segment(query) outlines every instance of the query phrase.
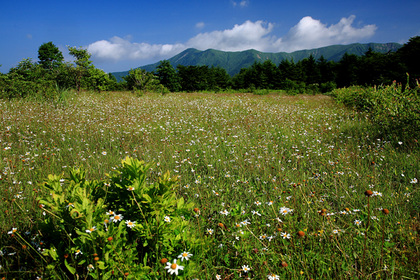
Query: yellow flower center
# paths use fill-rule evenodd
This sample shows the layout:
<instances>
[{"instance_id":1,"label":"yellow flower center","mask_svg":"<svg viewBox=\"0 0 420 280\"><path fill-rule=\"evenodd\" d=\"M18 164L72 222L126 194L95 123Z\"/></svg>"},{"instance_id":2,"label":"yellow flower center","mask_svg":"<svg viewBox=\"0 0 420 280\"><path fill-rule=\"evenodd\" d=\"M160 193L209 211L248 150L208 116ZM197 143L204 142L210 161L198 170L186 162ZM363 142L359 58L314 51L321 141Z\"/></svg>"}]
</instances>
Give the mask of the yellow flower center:
<instances>
[{"instance_id":1,"label":"yellow flower center","mask_svg":"<svg viewBox=\"0 0 420 280\"><path fill-rule=\"evenodd\" d=\"M172 269L176 269L177 268L177 264L175 263L174 262L171 266Z\"/></svg>"},{"instance_id":2,"label":"yellow flower center","mask_svg":"<svg viewBox=\"0 0 420 280\"><path fill-rule=\"evenodd\" d=\"M120 216L117 215L113 218L116 220L120 220Z\"/></svg>"},{"instance_id":3,"label":"yellow flower center","mask_svg":"<svg viewBox=\"0 0 420 280\"><path fill-rule=\"evenodd\" d=\"M182 255L183 257L187 257L188 255L188 254L184 252Z\"/></svg>"}]
</instances>

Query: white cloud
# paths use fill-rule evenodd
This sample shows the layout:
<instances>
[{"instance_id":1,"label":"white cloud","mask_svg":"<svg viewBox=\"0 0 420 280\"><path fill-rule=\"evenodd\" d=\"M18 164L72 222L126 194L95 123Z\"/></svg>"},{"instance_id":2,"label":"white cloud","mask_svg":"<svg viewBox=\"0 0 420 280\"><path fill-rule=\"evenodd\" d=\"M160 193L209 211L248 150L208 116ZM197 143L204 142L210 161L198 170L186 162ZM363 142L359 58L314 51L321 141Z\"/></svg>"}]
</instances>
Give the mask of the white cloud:
<instances>
[{"instance_id":1,"label":"white cloud","mask_svg":"<svg viewBox=\"0 0 420 280\"><path fill-rule=\"evenodd\" d=\"M170 56L180 52L185 49L185 46L181 44L159 44L137 43L133 43L126 39L116 36L108 40L103 40L97 41L89 45L87 48L94 58L97 58L103 60L140 60L165 57L169 55Z\"/></svg>"},{"instance_id":2,"label":"white cloud","mask_svg":"<svg viewBox=\"0 0 420 280\"><path fill-rule=\"evenodd\" d=\"M130 38L124 39L116 36L108 40L102 40L94 42L88 46L88 50L94 59L105 61L146 61L166 59L171 57L188 48L196 48L201 50L205 50L211 48L226 51L238 51L250 49L254 49L267 52L293 51L303 49L316 48L334 44L346 44L356 42L359 40L371 37L375 32L377 28L375 25L365 25L359 28L353 26L355 16L351 16L347 18L343 18L336 24L328 26L320 21L309 16L303 18L293 27L289 31L284 37L279 38L272 34L274 28L274 24L261 21L247 21L242 24L237 24L231 29L200 33L186 42L178 44L159 44L139 43L131 42ZM204 23L197 23L196 27L204 26Z\"/></svg>"},{"instance_id":3,"label":"white cloud","mask_svg":"<svg viewBox=\"0 0 420 280\"><path fill-rule=\"evenodd\" d=\"M192 47L203 50L211 48L228 51L237 51L247 49L258 49L265 48L270 42L270 38L266 37L272 30L273 26L271 23L267 24L261 21L253 22L247 21L240 25L236 25L231 29L220 31L214 31L207 33L201 33L190 39L186 44L188 47Z\"/></svg>"},{"instance_id":4,"label":"white cloud","mask_svg":"<svg viewBox=\"0 0 420 280\"><path fill-rule=\"evenodd\" d=\"M291 28L288 34L279 43L279 47L285 50L290 51L312 48L316 48L336 44L346 44L354 42L358 40L370 37L374 34L377 28L375 25L366 25L360 28L356 28L352 26L355 16L353 15L347 18L342 18L338 23L328 27L320 21L308 16L301 19L298 24Z\"/></svg>"},{"instance_id":5,"label":"white cloud","mask_svg":"<svg viewBox=\"0 0 420 280\"><path fill-rule=\"evenodd\" d=\"M244 7L248 6L249 2L248 0L244 0L242 1L238 1L240 2L234 1L232 1L233 6L237 7L236 6Z\"/></svg>"},{"instance_id":6,"label":"white cloud","mask_svg":"<svg viewBox=\"0 0 420 280\"><path fill-rule=\"evenodd\" d=\"M199 29L200 29L204 28L205 24L204 22L200 22L196 23L195 27Z\"/></svg>"}]
</instances>

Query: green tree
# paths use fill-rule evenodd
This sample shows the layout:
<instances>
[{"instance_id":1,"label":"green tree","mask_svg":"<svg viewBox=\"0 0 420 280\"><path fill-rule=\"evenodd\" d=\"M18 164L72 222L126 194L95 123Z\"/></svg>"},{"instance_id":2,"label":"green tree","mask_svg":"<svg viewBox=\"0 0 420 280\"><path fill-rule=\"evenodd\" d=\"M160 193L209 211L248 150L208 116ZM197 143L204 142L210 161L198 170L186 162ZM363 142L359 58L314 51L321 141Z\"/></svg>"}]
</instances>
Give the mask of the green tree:
<instances>
[{"instance_id":1,"label":"green tree","mask_svg":"<svg viewBox=\"0 0 420 280\"><path fill-rule=\"evenodd\" d=\"M102 70L94 67L89 67L87 73L85 77L85 82L86 88L100 92L102 91L109 90L111 83L110 76L107 74Z\"/></svg>"},{"instance_id":2,"label":"green tree","mask_svg":"<svg viewBox=\"0 0 420 280\"><path fill-rule=\"evenodd\" d=\"M177 73L173 66L172 66L168 60L164 60L159 62L159 64L156 69L156 75L158 78L161 84L166 87L169 91L174 92L180 91L181 87L179 80L178 74Z\"/></svg>"},{"instance_id":3,"label":"green tree","mask_svg":"<svg viewBox=\"0 0 420 280\"><path fill-rule=\"evenodd\" d=\"M59 48L55 46L52 42L42 44L39 48L38 51L39 64L45 69L50 70L54 69L58 67L63 63L64 59L63 55Z\"/></svg>"},{"instance_id":4,"label":"green tree","mask_svg":"<svg viewBox=\"0 0 420 280\"><path fill-rule=\"evenodd\" d=\"M320 70L316 61L312 54L307 58L303 59L301 62L302 68L304 75L304 81L305 81L307 85L314 84L319 84L321 80L321 77Z\"/></svg>"},{"instance_id":5,"label":"green tree","mask_svg":"<svg viewBox=\"0 0 420 280\"><path fill-rule=\"evenodd\" d=\"M83 76L85 76L88 72L89 68L93 68L92 61L90 59L91 55L86 49L73 47L68 47L69 53L71 55L75 58L74 64L75 62L76 66L74 70L75 78L75 83L77 91L80 91Z\"/></svg>"},{"instance_id":6,"label":"green tree","mask_svg":"<svg viewBox=\"0 0 420 280\"><path fill-rule=\"evenodd\" d=\"M152 90L156 88L158 83L158 82L155 78L155 77L152 73L145 70L144 69L136 68L137 69L132 69L130 70L128 75L122 78L126 81L126 84L128 89L134 91L132 92L139 91Z\"/></svg>"},{"instance_id":7,"label":"green tree","mask_svg":"<svg viewBox=\"0 0 420 280\"><path fill-rule=\"evenodd\" d=\"M180 79L181 86L183 91L191 92L198 91L203 91L209 89L208 79L209 79L209 66L188 66L178 65L177 68Z\"/></svg>"},{"instance_id":8,"label":"green tree","mask_svg":"<svg viewBox=\"0 0 420 280\"><path fill-rule=\"evenodd\" d=\"M339 87L347 87L353 85L357 85L358 83L358 72L360 65L360 61L359 57L353 54L351 54L345 53L339 62L337 68L337 75L336 82Z\"/></svg>"},{"instance_id":9,"label":"green tree","mask_svg":"<svg viewBox=\"0 0 420 280\"><path fill-rule=\"evenodd\" d=\"M406 69L406 73L407 71L410 75L410 78L414 80L415 79L419 79L420 77L420 36L416 36L409 39L409 41L400 48L397 52L397 54L400 58L401 62L405 65Z\"/></svg>"},{"instance_id":10,"label":"green tree","mask_svg":"<svg viewBox=\"0 0 420 280\"><path fill-rule=\"evenodd\" d=\"M218 91L222 89L225 89L231 86L231 78L230 76L224 68L212 66L209 70L210 77L209 82L209 90L213 90Z\"/></svg>"}]
</instances>

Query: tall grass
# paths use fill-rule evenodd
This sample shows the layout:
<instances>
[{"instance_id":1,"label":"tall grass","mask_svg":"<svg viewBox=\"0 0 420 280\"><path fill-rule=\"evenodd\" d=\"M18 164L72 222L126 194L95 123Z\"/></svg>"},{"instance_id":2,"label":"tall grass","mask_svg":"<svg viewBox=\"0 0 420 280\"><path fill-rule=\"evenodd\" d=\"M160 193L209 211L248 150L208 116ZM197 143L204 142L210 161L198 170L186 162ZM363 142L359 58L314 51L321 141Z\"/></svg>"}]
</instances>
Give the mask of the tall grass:
<instances>
[{"instance_id":1,"label":"tall grass","mask_svg":"<svg viewBox=\"0 0 420 280\"><path fill-rule=\"evenodd\" d=\"M237 279L247 277L258 279L334 279L419 278L419 195L417 180L420 176L419 151L406 149L404 141L397 145L376 138L365 113L358 113L337 105L328 96L297 96L237 94L147 94L139 98L131 94L107 92L102 94L84 93L67 97L65 107L25 100L0 100L1 177L0 182L0 277L35 278L45 272L40 258L8 233L14 228L25 238L42 238L42 232L37 231L37 223L43 216L43 210L38 207L37 197L43 190L39 187L50 174L68 174L71 167L84 167L90 180L102 180L127 156L154 163L151 176L158 176L167 170L180 178L176 194L195 205L196 215L189 230L198 232L199 237L212 244L192 252L198 279ZM154 268L164 280L171 278L161 263L155 263ZM181 251L166 257L171 260ZM365 196L367 190L373 195Z\"/></svg>"}]
</instances>

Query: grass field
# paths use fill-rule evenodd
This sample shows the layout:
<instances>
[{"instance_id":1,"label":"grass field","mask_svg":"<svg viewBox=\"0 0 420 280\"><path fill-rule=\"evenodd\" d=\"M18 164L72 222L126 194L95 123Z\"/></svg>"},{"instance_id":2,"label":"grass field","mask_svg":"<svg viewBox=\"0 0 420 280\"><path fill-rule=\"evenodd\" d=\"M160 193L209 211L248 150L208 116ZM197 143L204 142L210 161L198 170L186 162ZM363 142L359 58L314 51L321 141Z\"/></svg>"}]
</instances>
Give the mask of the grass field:
<instances>
[{"instance_id":1,"label":"grass field","mask_svg":"<svg viewBox=\"0 0 420 280\"><path fill-rule=\"evenodd\" d=\"M7 279L50 279L45 267L53 261L41 254L47 243L38 225L46 216L38 201L45 191L42 186L49 174L68 176L72 167L83 167L89 180L107 181L106 174L116 169L126 156L152 163L150 181L168 171L179 178L175 195L195 205L185 230L193 232L200 243L189 248L186 241L181 251L163 251L147 261L152 279L175 279L158 259L165 257L171 261L184 251L193 255L183 261L178 277L186 279L357 279L419 279L420 256L419 221L420 193L418 188L420 176L420 151L406 148L405 143L393 143L378 139L365 116L335 104L330 97L322 95L280 95L181 93L163 95L147 94L137 97L129 93L97 93L70 94L64 102L55 104L22 100L0 100L0 277ZM85 261L77 265L86 276L101 279L101 272L112 268L96 266L92 256L84 253ZM112 275L111 280L135 277L134 273L124 274ZM60 255L58 261L65 261Z\"/></svg>"}]
</instances>

